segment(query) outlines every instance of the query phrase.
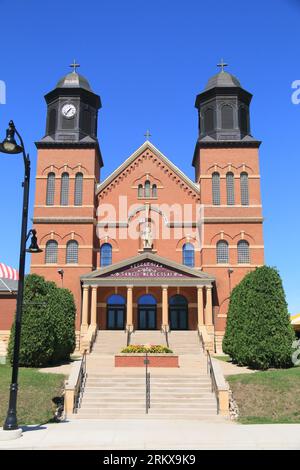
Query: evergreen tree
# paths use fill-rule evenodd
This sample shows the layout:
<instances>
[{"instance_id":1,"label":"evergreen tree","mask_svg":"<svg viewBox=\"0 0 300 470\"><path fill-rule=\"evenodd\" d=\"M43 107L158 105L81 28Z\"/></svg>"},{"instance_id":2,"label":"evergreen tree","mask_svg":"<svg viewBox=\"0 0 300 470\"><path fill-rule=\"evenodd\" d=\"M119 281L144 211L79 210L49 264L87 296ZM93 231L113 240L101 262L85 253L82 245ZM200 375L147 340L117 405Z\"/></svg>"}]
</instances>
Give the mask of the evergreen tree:
<instances>
[{"instance_id":1,"label":"evergreen tree","mask_svg":"<svg viewBox=\"0 0 300 470\"><path fill-rule=\"evenodd\" d=\"M295 335L291 325L281 279L277 270L271 267L263 266L247 274L241 282L233 289L230 300L226 330L223 342L223 351L230 355L233 361L241 365L246 365L252 368L261 369L287 367L291 366L292 345Z\"/></svg>"},{"instance_id":2,"label":"evergreen tree","mask_svg":"<svg viewBox=\"0 0 300 470\"><path fill-rule=\"evenodd\" d=\"M31 274L25 277L22 323L19 365L27 367L40 367L44 366L68 359L75 346L75 306L73 296L71 292L65 289L61 289L56 286L54 282L47 281L42 277L35 274ZM13 324L10 337L8 351L8 358L12 363L15 325Z\"/></svg>"}]
</instances>

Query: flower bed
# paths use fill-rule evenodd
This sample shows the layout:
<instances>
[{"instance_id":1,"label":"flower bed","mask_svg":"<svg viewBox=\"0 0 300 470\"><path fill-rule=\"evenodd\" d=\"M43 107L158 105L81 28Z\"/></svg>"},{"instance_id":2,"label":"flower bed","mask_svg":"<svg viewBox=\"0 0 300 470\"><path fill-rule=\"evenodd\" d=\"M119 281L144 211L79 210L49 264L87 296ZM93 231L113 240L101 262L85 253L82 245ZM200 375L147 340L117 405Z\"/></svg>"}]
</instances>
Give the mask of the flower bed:
<instances>
[{"instance_id":1,"label":"flower bed","mask_svg":"<svg viewBox=\"0 0 300 470\"><path fill-rule=\"evenodd\" d=\"M145 353L168 354L172 354L173 352L172 350L164 346L160 345L131 345L126 347L120 352L123 353Z\"/></svg>"},{"instance_id":2,"label":"flower bed","mask_svg":"<svg viewBox=\"0 0 300 470\"><path fill-rule=\"evenodd\" d=\"M179 367L178 359L177 355L173 354L172 350L164 346L160 345L132 345L123 349L120 354L115 355L115 367L145 367L146 352L147 353L148 365L150 367Z\"/></svg>"}]
</instances>

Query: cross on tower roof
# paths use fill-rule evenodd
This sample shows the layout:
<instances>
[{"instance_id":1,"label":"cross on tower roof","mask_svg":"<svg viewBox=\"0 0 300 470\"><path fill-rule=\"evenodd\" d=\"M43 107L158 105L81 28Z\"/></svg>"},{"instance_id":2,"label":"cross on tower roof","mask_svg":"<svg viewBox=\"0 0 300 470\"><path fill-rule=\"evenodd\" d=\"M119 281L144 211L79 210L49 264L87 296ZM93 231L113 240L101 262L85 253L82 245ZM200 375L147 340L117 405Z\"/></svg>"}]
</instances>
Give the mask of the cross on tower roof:
<instances>
[{"instance_id":1,"label":"cross on tower roof","mask_svg":"<svg viewBox=\"0 0 300 470\"><path fill-rule=\"evenodd\" d=\"M222 58L219 64L216 65L219 67L221 67L221 72L224 72L224 67L227 67L228 66L227 62L226 64Z\"/></svg>"},{"instance_id":2,"label":"cross on tower roof","mask_svg":"<svg viewBox=\"0 0 300 470\"><path fill-rule=\"evenodd\" d=\"M70 67L73 68L73 72L76 73L76 68L80 67L80 64L76 63L76 60L74 59L72 64L70 64Z\"/></svg>"},{"instance_id":3,"label":"cross on tower roof","mask_svg":"<svg viewBox=\"0 0 300 470\"><path fill-rule=\"evenodd\" d=\"M145 136L148 141L151 136L151 134L149 130L148 129L144 135Z\"/></svg>"}]
</instances>

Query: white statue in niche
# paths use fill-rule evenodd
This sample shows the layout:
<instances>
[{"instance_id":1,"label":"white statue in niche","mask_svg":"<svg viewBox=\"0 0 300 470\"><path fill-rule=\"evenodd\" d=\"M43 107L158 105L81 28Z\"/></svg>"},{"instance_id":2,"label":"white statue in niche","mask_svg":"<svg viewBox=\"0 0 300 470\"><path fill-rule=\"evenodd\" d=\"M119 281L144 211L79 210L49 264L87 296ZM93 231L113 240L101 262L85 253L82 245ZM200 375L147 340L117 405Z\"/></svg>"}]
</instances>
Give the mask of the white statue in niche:
<instances>
[{"instance_id":1,"label":"white statue in niche","mask_svg":"<svg viewBox=\"0 0 300 470\"><path fill-rule=\"evenodd\" d=\"M152 235L151 226L148 222L143 230L142 229L141 237L143 241L143 248L146 249L152 249L153 245L153 239Z\"/></svg>"}]
</instances>

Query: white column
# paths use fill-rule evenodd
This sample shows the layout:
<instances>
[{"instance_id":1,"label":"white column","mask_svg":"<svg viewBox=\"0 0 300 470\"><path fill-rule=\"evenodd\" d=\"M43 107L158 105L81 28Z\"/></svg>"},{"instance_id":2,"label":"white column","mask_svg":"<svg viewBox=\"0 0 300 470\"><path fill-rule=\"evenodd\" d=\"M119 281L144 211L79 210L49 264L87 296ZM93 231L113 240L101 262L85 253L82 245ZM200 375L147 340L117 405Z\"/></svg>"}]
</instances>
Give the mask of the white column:
<instances>
[{"instance_id":1,"label":"white column","mask_svg":"<svg viewBox=\"0 0 300 470\"><path fill-rule=\"evenodd\" d=\"M126 323L127 329L132 330L133 326L133 286L127 286L127 314Z\"/></svg>"},{"instance_id":2,"label":"white column","mask_svg":"<svg viewBox=\"0 0 300 470\"><path fill-rule=\"evenodd\" d=\"M88 316L89 296L89 286L84 285L83 287L82 306L82 312L81 327L85 329L87 329L88 325Z\"/></svg>"},{"instance_id":3,"label":"white column","mask_svg":"<svg viewBox=\"0 0 300 470\"><path fill-rule=\"evenodd\" d=\"M205 318L205 324L209 326L213 325L212 305L212 286L206 286L206 299Z\"/></svg>"},{"instance_id":4,"label":"white column","mask_svg":"<svg viewBox=\"0 0 300 470\"><path fill-rule=\"evenodd\" d=\"M200 326L204 325L204 317L203 298L203 286L197 286L197 302L198 320L198 326Z\"/></svg>"},{"instance_id":5,"label":"white column","mask_svg":"<svg viewBox=\"0 0 300 470\"><path fill-rule=\"evenodd\" d=\"M168 286L163 285L162 288L162 327L168 329L169 325L168 312Z\"/></svg>"},{"instance_id":6,"label":"white column","mask_svg":"<svg viewBox=\"0 0 300 470\"><path fill-rule=\"evenodd\" d=\"M92 326L96 326L97 324L97 287L95 286L92 287L91 306L91 324Z\"/></svg>"}]
</instances>

